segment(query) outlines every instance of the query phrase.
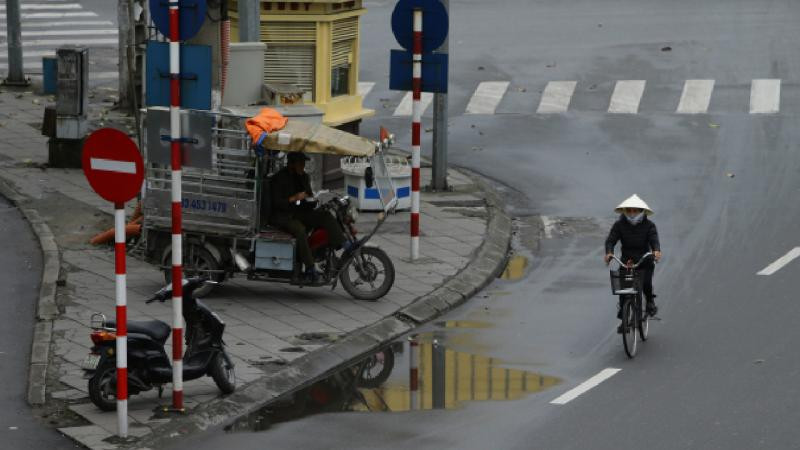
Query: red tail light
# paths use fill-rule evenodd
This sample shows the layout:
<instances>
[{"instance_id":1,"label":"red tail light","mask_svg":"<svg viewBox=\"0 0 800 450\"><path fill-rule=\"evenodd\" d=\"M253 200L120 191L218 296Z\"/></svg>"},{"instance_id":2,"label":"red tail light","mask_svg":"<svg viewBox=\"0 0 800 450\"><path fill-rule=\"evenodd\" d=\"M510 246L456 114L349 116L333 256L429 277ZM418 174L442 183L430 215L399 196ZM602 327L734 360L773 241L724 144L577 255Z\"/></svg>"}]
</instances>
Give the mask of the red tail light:
<instances>
[{"instance_id":1,"label":"red tail light","mask_svg":"<svg viewBox=\"0 0 800 450\"><path fill-rule=\"evenodd\" d=\"M111 341L116 341L116 333L104 330L96 330L91 332L90 336L92 341L95 345L99 345L104 342Z\"/></svg>"}]
</instances>

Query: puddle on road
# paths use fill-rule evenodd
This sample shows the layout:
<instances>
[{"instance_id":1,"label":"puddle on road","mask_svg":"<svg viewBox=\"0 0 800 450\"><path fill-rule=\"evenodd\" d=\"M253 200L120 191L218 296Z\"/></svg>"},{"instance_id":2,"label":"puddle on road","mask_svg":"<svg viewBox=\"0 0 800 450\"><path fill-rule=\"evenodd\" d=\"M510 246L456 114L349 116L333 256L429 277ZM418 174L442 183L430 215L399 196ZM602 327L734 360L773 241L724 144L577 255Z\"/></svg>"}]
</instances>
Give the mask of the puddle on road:
<instances>
[{"instance_id":1,"label":"puddle on road","mask_svg":"<svg viewBox=\"0 0 800 450\"><path fill-rule=\"evenodd\" d=\"M528 265L528 258L518 255L514 255L509 261L507 265L500 278L504 280L515 281L521 279L524 275L526 269Z\"/></svg>"},{"instance_id":2,"label":"puddle on road","mask_svg":"<svg viewBox=\"0 0 800 450\"><path fill-rule=\"evenodd\" d=\"M417 390L412 392L410 345L408 341L397 342L361 362L294 394L291 399L283 399L244 418L226 428L226 432L264 431L274 424L298 419L314 414L336 412L398 412L415 410L454 409L467 402L482 401L508 401L520 399L530 394L543 391L559 384L561 380L555 377L504 366L500 360L488 356L452 350L429 339L421 338L417 348L415 362L417 369ZM457 327L466 323L483 327L485 322L449 321Z\"/></svg>"}]
</instances>

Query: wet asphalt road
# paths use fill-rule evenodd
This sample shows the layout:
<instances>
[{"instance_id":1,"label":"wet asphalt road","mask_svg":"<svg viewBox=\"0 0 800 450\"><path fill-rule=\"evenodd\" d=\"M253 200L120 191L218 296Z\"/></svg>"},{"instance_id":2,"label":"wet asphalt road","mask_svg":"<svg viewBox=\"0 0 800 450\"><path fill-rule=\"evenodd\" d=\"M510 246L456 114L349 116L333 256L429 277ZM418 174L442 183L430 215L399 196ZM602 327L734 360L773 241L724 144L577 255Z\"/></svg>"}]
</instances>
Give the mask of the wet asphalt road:
<instances>
[{"instance_id":1,"label":"wet asphalt road","mask_svg":"<svg viewBox=\"0 0 800 450\"><path fill-rule=\"evenodd\" d=\"M521 281L498 281L447 319L469 319L489 323L489 328L440 331L451 349L494 357L501 365L557 377L561 384L513 402L470 402L455 410L384 414L353 413L320 415L278 425L264 433L211 434L191 443L192 449L233 448L549 448L557 449L674 448L798 448L800 440L797 379L800 369L797 353L799 304L796 293L800 262L790 263L769 277L755 274L796 246L800 163L797 153L796 119L799 106L796 47L800 6L791 1L581 0L571 2L510 0L502 3L451 0L453 41L451 111L462 111L477 81L505 78L517 86L539 89L549 80L580 80L570 113L549 116L511 112L522 99L506 97L494 116L451 116L450 161L506 183L510 210L519 220L515 250L531 262ZM651 337L634 360L627 360L617 333L607 271L601 261L603 240L613 219L612 207L635 191L655 209L665 256L654 277L663 319L651 325ZM605 112L615 80L641 79L660 86L645 92L638 115L612 115ZM678 115L674 113L685 79L716 79L709 115ZM781 113L765 116L747 114L751 81L758 78L783 79ZM364 29L375 40L394 43L384 24L393 2L369 2ZM549 402L606 368L621 369L617 374L564 406ZM362 80L385 73L385 49L365 46ZM406 141L408 120L382 116L363 125L366 133L379 124L390 125ZM534 215L552 218L546 234L537 247Z\"/></svg>"},{"instance_id":2,"label":"wet asphalt road","mask_svg":"<svg viewBox=\"0 0 800 450\"><path fill-rule=\"evenodd\" d=\"M0 197L0 265L0 312L0 407L0 448L74 448L68 440L33 416L31 409L26 400L29 355L35 318L35 311L41 274L41 254L37 240L21 213L4 198Z\"/></svg>"}]
</instances>

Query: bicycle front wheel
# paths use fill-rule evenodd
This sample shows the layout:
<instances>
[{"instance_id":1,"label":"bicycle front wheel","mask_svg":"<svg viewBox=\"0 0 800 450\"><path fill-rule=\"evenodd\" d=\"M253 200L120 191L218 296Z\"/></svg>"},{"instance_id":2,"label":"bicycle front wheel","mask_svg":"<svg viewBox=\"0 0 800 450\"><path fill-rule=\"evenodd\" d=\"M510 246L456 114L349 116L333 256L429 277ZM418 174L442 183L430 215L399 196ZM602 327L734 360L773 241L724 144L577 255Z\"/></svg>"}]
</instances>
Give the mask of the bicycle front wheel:
<instances>
[{"instance_id":1,"label":"bicycle front wheel","mask_svg":"<svg viewBox=\"0 0 800 450\"><path fill-rule=\"evenodd\" d=\"M636 314L634 304L635 302L631 299L627 299L624 303L622 309L622 336L624 348L626 353L629 358L634 358L636 354L638 341L637 337L636 322Z\"/></svg>"},{"instance_id":2,"label":"bicycle front wheel","mask_svg":"<svg viewBox=\"0 0 800 450\"><path fill-rule=\"evenodd\" d=\"M643 303L641 297L639 297L637 302L638 318L638 329L640 338L643 342L648 339L649 323L650 315L645 311L643 307Z\"/></svg>"}]
</instances>

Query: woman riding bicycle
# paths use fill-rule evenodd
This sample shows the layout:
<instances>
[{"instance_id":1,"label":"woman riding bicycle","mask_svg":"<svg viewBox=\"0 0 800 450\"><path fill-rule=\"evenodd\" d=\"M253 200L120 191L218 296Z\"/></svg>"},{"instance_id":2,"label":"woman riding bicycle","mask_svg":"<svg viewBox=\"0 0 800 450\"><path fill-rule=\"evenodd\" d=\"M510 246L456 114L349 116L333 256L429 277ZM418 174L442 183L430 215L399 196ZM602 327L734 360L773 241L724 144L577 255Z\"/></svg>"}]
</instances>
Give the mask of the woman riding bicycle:
<instances>
[{"instance_id":1,"label":"woman riding bicycle","mask_svg":"<svg viewBox=\"0 0 800 450\"><path fill-rule=\"evenodd\" d=\"M637 261L648 252L652 251L656 262L661 259L661 249L656 225L647 218L654 213L643 200L634 194L619 205L614 211L621 215L613 225L605 242L606 255L604 259L606 264L610 262L614 254L614 249L617 242L621 241L622 262ZM658 312L654 300L652 281L654 266L653 261L645 261L639 268L642 278L642 289L646 299L646 308L649 315L653 316Z\"/></svg>"}]
</instances>

